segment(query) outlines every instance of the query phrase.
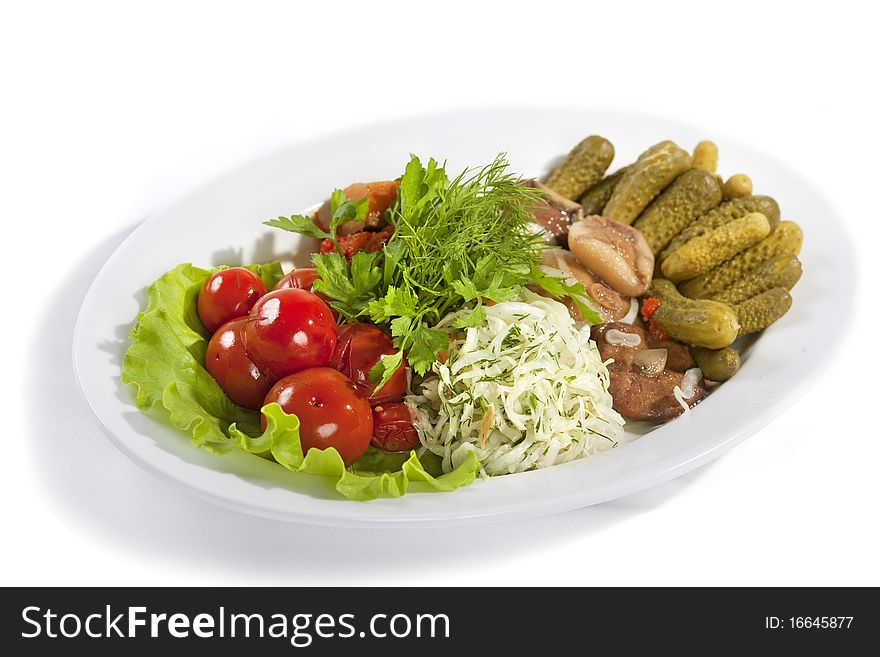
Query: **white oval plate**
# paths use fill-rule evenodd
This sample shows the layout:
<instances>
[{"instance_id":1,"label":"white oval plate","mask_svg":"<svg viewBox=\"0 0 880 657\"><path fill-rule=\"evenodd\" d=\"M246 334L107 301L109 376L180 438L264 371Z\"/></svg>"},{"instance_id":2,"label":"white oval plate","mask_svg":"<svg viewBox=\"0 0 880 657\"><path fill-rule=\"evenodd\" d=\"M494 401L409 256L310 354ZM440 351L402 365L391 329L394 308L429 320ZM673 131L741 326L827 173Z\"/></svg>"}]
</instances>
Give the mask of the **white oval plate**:
<instances>
[{"instance_id":1,"label":"white oval plate","mask_svg":"<svg viewBox=\"0 0 880 657\"><path fill-rule=\"evenodd\" d=\"M820 371L852 306L852 249L828 203L811 185L774 159L742 147L715 134L665 120L617 113L547 109L490 111L466 111L383 123L289 147L209 184L145 221L125 240L101 270L83 302L74 337L75 368L84 394L105 432L121 450L147 470L203 498L239 511L276 519L337 526L431 526L465 524L547 514L603 502L657 485L705 464L750 435L781 413ZM244 453L218 457L191 446L186 436L136 410L131 390L120 384L120 365L128 331L143 303L145 286L178 263L189 262L204 266L268 261L275 258L305 264L309 246L294 235L261 226L261 220L304 210L350 182L389 179L401 174L410 153L448 160L449 172L489 162L500 150L508 153L513 171L541 176L580 139L589 134L601 134L613 141L618 151L612 169L630 161L651 144L669 138L687 147L712 136L720 146L722 173L749 172L759 193L771 194L780 202L784 218L796 219L805 229L804 275L794 291L794 308L747 349L741 371L687 416L660 427L607 454L543 470L482 480L453 493L409 492L405 497L360 503L341 499L321 478L294 474L277 465Z\"/></svg>"}]
</instances>

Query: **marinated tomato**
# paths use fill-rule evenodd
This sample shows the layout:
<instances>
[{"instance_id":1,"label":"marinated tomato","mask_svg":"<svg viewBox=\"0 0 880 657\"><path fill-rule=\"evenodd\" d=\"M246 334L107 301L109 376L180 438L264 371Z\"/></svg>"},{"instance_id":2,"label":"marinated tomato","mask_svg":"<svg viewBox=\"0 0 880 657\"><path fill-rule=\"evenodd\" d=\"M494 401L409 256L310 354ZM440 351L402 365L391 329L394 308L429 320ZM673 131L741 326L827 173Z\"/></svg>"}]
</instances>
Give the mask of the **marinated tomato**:
<instances>
[{"instance_id":1,"label":"marinated tomato","mask_svg":"<svg viewBox=\"0 0 880 657\"><path fill-rule=\"evenodd\" d=\"M380 181L369 183L355 183L347 187L344 191L347 198L357 201L365 197L369 197L367 215L365 223L369 226L375 226L380 223L385 213L396 200L399 186L399 181Z\"/></svg>"},{"instance_id":2,"label":"marinated tomato","mask_svg":"<svg viewBox=\"0 0 880 657\"><path fill-rule=\"evenodd\" d=\"M276 290L290 288L302 289L311 292L314 282L319 277L316 269L307 267L305 268L299 268L295 269L280 279L273 289Z\"/></svg>"},{"instance_id":3,"label":"marinated tomato","mask_svg":"<svg viewBox=\"0 0 880 657\"><path fill-rule=\"evenodd\" d=\"M273 290L291 288L302 289L311 292L327 303L334 318L338 319L338 314L336 310L329 306L328 297L322 293L313 291L314 282L320 278L315 268L297 268L286 275L276 284Z\"/></svg>"},{"instance_id":4,"label":"marinated tomato","mask_svg":"<svg viewBox=\"0 0 880 657\"><path fill-rule=\"evenodd\" d=\"M350 185L343 190L346 197L356 202L368 196L367 214L363 221L352 221L340 226L340 235L347 235L367 227L377 229L386 226L385 213L393 205L397 197L399 184L397 180L366 183L355 183ZM327 200L315 214L313 219L315 223L326 231L329 225L331 204Z\"/></svg>"},{"instance_id":5,"label":"marinated tomato","mask_svg":"<svg viewBox=\"0 0 880 657\"><path fill-rule=\"evenodd\" d=\"M244 268L236 267L216 272L210 276L203 286L198 297L197 307L199 316L206 329L211 333L230 320L247 315L260 297L266 294L265 285L257 275Z\"/></svg>"},{"instance_id":6,"label":"marinated tomato","mask_svg":"<svg viewBox=\"0 0 880 657\"><path fill-rule=\"evenodd\" d=\"M398 351L393 345L391 338L378 327L368 324L348 324L340 327L334 353L330 365L351 379L354 384L370 401L372 405L402 401L407 385L407 364L406 359L379 391L375 391L375 384L370 381L370 371L379 361L382 355L391 355Z\"/></svg>"},{"instance_id":7,"label":"marinated tomato","mask_svg":"<svg viewBox=\"0 0 880 657\"><path fill-rule=\"evenodd\" d=\"M391 403L375 407L373 411L373 433L372 444L385 451L392 452L406 451L415 448L419 443L418 433L413 423L410 409L403 403Z\"/></svg>"},{"instance_id":8,"label":"marinated tomato","mask_svg":"<svg viewBox=\"0 0 880 657\"><path fill-rule=\"evenodd\" d=\"M393 226L388 226L377 232L365 230L338 237L339 244L343 254L350 263L354 255L360 251L373 252L381 250L390 238L394 231ZM321 256L336 252L336 247L329 238L323 240L320 247Z\"/></svg>"},{"instance_id":9,"label":"marinated tomato","mask_svg":"<svg viewBox=\"0 0 880 657\"><path fill-rule=\"evenodd\" d=\"M244 344L248 354L262 371L278 378L310 368L328 366L336 345L336 326L329 307L317 296L302 289L287 288L273 291L263 296L252 309L248 317L244 331Z\"/></svg>"},{"instance_id":10,"label":"marinated tomato","mask_svg":"<svg viewBox=\"0 0 880 657\"><path fill-rule=\"evenodd\" d=\"M350 465L362 455L370 443L373 432L373 417L368 401L346 376L329 367L319 367L302 371L279 380L264 398L265 405L276 401L286 413L295 414L300 422L300 438L304 454L311 448L322 449L333 447L338 451L346 465ZM265 417L262 424L265 430Z\"/></svg>"},{"instance_id":11,"label":"marinated tomato","mask_svg":"<svg viewBox=\"0 0 880 657\"><path fill-rule=\"evenodd\" d=\"M208 344L206 355L206 369L217 382L229 398L235 403L248 409L259 410L267 393L275 381L259 369L244 349L242 334L247 318L237 318L226 323L215 332Z\"/></svg>"}]
</instances>

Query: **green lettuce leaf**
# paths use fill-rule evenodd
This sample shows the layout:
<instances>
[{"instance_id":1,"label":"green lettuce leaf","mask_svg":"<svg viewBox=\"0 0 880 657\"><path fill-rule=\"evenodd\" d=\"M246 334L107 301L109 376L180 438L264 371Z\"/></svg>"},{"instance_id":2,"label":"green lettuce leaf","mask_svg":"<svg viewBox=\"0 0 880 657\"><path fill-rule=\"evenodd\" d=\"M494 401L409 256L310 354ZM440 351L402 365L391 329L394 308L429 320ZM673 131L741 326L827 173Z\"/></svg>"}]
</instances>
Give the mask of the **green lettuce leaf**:
<instances>
[{"instance_id":1,"label":"green lettuce leaf","mask_svg":"<svg viewBox=\"0 0 880 657\"><path fill-rule=\"evenodd\" d=\"M383 496L398 497L405 494L410 482L419 482L429 490L450 491L474 481L480 464L473 455L452 472L441 474L438 461L431 454L421 459L415 454L387 454L371 447L357 462L347 469L336 449L302 451L299 434L299 420L273 403L261 409L267 420L265 432L260 430L260 413L241 408L230 401L203 366L209 335L202 325L197 312L198 292L213 271L183 263L155 281L147 290L147 304L131 332L131 343L123 359L122 381L135 387L136 403L141 410L162 412L175 427L189 434L194 445L220 455L238 449L271 459L293 472L326 477L341 495L354 500L368 500ZM284 275L280 265L276 262L246 267L261 277L269 290Z\"/></svg>"}]
</instances>

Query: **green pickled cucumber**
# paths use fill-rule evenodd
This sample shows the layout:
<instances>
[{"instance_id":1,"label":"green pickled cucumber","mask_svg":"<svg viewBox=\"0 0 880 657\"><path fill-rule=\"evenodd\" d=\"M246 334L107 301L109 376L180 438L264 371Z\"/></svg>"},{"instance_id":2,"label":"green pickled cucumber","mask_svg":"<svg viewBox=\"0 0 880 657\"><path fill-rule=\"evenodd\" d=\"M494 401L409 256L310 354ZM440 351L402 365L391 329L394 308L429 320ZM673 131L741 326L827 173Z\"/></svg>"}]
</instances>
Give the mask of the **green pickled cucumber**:
<instances>
[{"instance_id":1,"label":"green pickled cucumber","mask_svg":"<svg viewBox=\"0 0 880 657\"><path fill-rule=\"evenodd\" d=\"M671 141L664 141L653 146L640 155L638 159L626 172L618 183L603 210L603 216L627 225L631 224L652 200L664 190L673 180L690 167L691 159L689 154Z\"/></svg>"},{"instance_id":2,"label":"green pickled cucumber","mask_svg":"<svg viewBox=\"0 0 880 657\"><path fill-rule=\"evenodd\" d=\"M738 371L741 363L739 353L730 346L719 349L707 349L703 347L691 347L690 352L697 365L702 371L704 377L712 381L721 382L728 380Z\"/></svg>"},{"instance_id":3,"label":"green pickled cucumber","mask_svg":"<svg viewBox=\"0 0 880 657\"><path fill-rule=\"evenodd\" d=\"M709 172L714 174L716 172L719 154L717 145L713 142L708 140L704 140L699 142L694 148L692 158L692 166Z\"/></svg>"},{"instance_id":4,"label":"green pickled cucumber","mask_svg":"<svg viewBox=\"0 0 880 657\"><path fill-rule=\"evenodd\" d=\"M773 288L780 287L790 291L799 279L802 273L802 264L795 255L782 254L768 260L744 275L730 286L708 298L730 304L737 304Z\"/></svg>"},{"instance_id":5,"label":"green pickled cucumber","mask_svg":"<svg viewBox=\"0 0 880 657\"><path fill-rule=\"evenodd\" d=\"M717 349L730 345L737 337L740 327L736 313L729 305L711 300L691 300L680 295L672 282L664 279L654 279L646 296L657 298L660 304L652 316L652 321L673 339L688 345Z\"/></svg>"},{"instance_id":6,"label":"green pickled cucumber","mask_svg":"<svg viewBox=\"0 0 880 657\"><path fill-rule=\"evenodd\" d=\"M734 306L740 325L740 335L747 335L761 331L768 327L784 315L790 308L792 304L792 297L784 287L778 287L766 291L743 302Z\"/></svg>"},{"instance_id":7,"label":"green pickled cucumber","mask_svg":"<svg viewBox=\"0 0 880 657\"><path fill-rule=\"evenodd\" d=\"M582 195L578 202L582 205L584 216L597 215L601 215L604 208L613 193L615 187L629 168L629 166L622 168L607 176L591 187Z\"/></svg>"},{"instance_id":8,"label":"green pickled cucumber","mask_svg":"<svg viewBox=\"0 0 880 657\"><path fill-rule=\"evenodd\" d=\"M737 198L747 197L752 195L753 187L750 177L745 174L734 174L722 185L722 193L725 200L729 200Z\"/></svg>"},{"instance_id":9,"label":"green pickled cucumber","mask_svg":"<svg viewBox=\"0 0 880 657\"><path fill-rule=\"evenodd\" d=\"M573 200L579 197L588 189L600 181L614 157L614 147L609 141L599 136L589 136L576 145L570 152L564 161L550 175L545 184L551 189L563 196Z\"/></svg>"},{"instance_id":10,"label":"green pickled cucumber","mask_svg":"<svg viewBox=\"0 0 880 657\"><path fill-rule=\"evenodd\" d=\"M692 221L720 203L722 192L717 180L714 175L703 169L695 168L681 174L645 209L634 223L634 227L640 231L645 238L655 256L683 229Z\"/></svg>"},{"instance_id":11,"label":"green pickled cucumber","mask_svg":"<svg viewBox=\"0 0 880 657\"><path fill-rule=\"evenodd\" d=\"M689 300L681 294L674 283L661 277L655 277L652 281L650 286L644 297L648 298L653 297L662 302L671 300L684 302Z\"/></svg>"},{"instance_id":12,"label":"green pickled cucumber","mask_svg":"<svg viewBox=\"0 0 880 657\"><path fill-rule=\"evenodd\" d=\"M776 226L769 236L725 263L703 275L680 284L680 291L686 296L694 299L711 297L730 287L764 262L781 255L797 256L800 252L803 239L803 232L796 222L784 221Z\"/></svg>"},{"instance_id":13,"label":"green pickled cucumber","mask_svg":"<svg viewBox=\"0 0 880 657\"><path fill-rule=\"evenodd\" d=\"M767 196L749 196L724 202L695 220L677 235L660 254L658 259L662 262L671 253L679 248L692 239L707 233L726 223L743 217L752 212L759 212L767 218L772 227L779 223L780 215L780 209L775 200Z\"/></svg>"},{"instance_id":14,"label":"green pickled cucumber","mask_svg":"<svg viewBox=\"0 0 880 657\"><path fill-rule=\"evenodd\" d=\"M770 234L771 228L768 219L757 211L727 223L705 234L691 240L669 255L661 265L661 270L666 279L675 282L691 279L705 273L759 242Z\"/></svg>"}]
</instances>

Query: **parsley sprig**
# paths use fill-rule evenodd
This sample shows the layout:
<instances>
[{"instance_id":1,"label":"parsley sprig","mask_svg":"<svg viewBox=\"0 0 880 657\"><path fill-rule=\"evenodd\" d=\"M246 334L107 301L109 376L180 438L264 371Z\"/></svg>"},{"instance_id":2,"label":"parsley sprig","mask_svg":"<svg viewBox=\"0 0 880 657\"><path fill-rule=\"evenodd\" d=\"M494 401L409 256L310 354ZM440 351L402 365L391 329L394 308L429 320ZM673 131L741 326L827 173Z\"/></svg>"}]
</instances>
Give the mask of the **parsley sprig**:
<instances>
[{"instance_id":1,"label":"parsley sprig","mask_svg":"<svg viewBox=\"0 0 880 657\"><path fill-rule=\"evenodd\" d=\"M369 197L365 197L356 201L347 198L343 190L335 189L331 195L331 219L327 232L310 217L305 215L293 215L289 217L280 216L276 219L265 221L265 225L301 234L318 239L330 239L339 255L343 253L337 238L337 229L339 225L351 220L363 221L368 212Z\"/></svg>"}]
</instances>

